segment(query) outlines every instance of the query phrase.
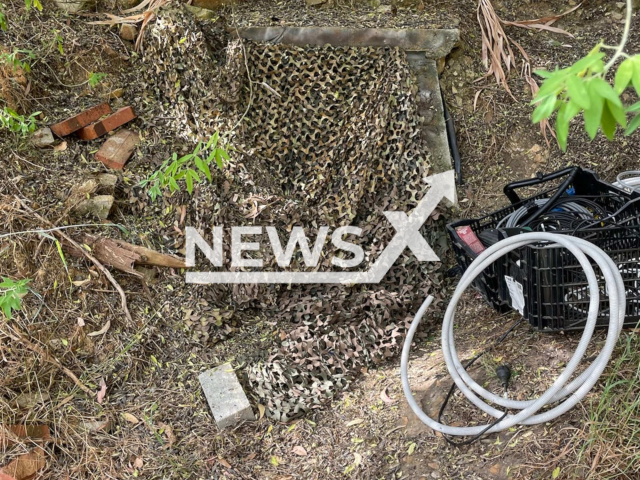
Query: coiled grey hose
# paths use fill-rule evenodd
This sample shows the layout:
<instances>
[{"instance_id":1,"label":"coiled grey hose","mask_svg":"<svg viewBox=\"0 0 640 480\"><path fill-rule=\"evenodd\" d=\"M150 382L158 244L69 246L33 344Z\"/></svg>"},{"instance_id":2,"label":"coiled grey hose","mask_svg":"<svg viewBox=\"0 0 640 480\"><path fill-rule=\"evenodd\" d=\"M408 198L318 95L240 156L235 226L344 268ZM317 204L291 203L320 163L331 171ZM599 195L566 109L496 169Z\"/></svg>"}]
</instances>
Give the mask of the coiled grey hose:
<instances>
[{"instance_id":1,"label":"coiled grey hose","mask_svg":"<svg viewBox=\"0 0 640 480\"><path fill-rule=\"evenodd\" d=\"M625 187L632 191L638 191L640 188L640 171L627 171L620 173L617 177L617 181L612 184L619 188Z\"/></svg>"},{"instance_id":2,"label":"coiled grey hose","mask_svg":"<svg viewBox=\"0 0 640 480\"><path fill-rule=\"evenodd\" d=\"M485 433L491 433L504 430L516 425L532 425L550 421L570 410L588 393L601 375L611 356L624 322L626 299L622 277L615 264L607 254L598 247L580 238L546 232L533 232L520 234L503 240L486 249L473 261L464 274L455 290L445 313L442 330L442 348L448 371L458 388L474 405L495 418L503 417L504 411L489 405L486 401L510 410L521 410L515 414L509 414ZM464 291L483 270L500 257L513 250L525 245L540 242L549 242L549 248L565 247L577 258L585 273L588 281L590 298L587 320L583 334L574 354L564 370L548 390L535 400L522 401L507 399L486 390L469 376L458 358L454 341L454 323L456 307ZM407 370L410 350L414 335L424 314L432 302L434 297L429 296L419 309L408 331L401 355L401 377L404 394L411 408L421 421L433 429L447 435L467 436L480 434L488 425L460 427L441 424L427 415L414 399L409 383ZM600 353L590 366L573 380L569 381L585 354L597 321L600 297L596 275L587 256L594 260L600 269L606 282L610 305L609 313L610 317L606 342ZM557 402L561 402L549 410L539 413L539 409Z\"/></svg>"},{"instance_id":3,"label":"coiled grey hose","mask_svg":"<svg viewBox=\"0 0 640 480\"><path fill-rule=\"evenodd\" d=\"M528 208L524 206L518 209L511 214L505 217L497 224L497 228L501 228L504 224L505 228L510 228L518 226L519 222L528 212ZM563 209L584 214L584 219L592 219L593 217L589 210L579 204L572 202L568 202L561 205ZM538 199L534 201L536 206L540 207L546 204L549 199Z\"/></svg>"}]
</instances>

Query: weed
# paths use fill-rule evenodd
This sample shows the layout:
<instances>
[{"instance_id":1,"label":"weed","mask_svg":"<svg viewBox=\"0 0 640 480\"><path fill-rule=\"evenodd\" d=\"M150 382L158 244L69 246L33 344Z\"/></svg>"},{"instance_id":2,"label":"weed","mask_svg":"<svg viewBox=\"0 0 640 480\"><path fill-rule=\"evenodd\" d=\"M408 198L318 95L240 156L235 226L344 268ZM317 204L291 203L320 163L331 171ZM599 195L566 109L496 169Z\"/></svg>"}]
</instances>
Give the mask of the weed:
<instances>
[{"instance_id":1,"label":"weed","mask_svg":"<svg viewBox=\"0 0 640 480\"><path fill-rule=\"evenodd\" d=\"M4 12L4 8L5 8L4 4L0 4L0 29L4 31L8 30L8 22L6 14Z\"/></svg>"},{"instance_id":2,"label":"weed","mask_svg":"<svg viewBox=\"0 0 640 480\"><path fill-rule=\"evenodd\" d=\"M23 137L35 131L36 127L36 116L42 112L35 112L27 117L20 115L16 112L8 107L4 107L0 112L0 127L7 129L15 133L19 133Z\"/></svg>"},{"instance_id":3,"label":"weed","mask_svg":"<svg viewBox=\"0 0 640 480\"><path fill-rule=\"evenodd\" d=\"M162 190L168 187L171 193L180 190L179 181L184 180L189 194L193 192L194 183L200 183L202 180L197 170L206 177L208 181L212 181L210 169L211 162L215 161L219 169L223 168L224 162L230 159L226 149L218 146L219 136L217 131L204 146L200 141L193 152L179 158L175 152L170 159L165 160L158 170L146 179L140 182L139 186L144 187L149 186L148 194L153 201L162 194Z\"/></svg>"},{"instance_id":4,"label":"weed","mask_svg":"<svg viewBox=\"0 0 640 480\"><path fill-rule=\"evenodd\" d=\"M25 7L28 12L31 8L35 8L39 11L42 11L43 9L42 5L40 1L41 0L25 0Z\"/></svg>"},{"instance_id":5,"label":"weed","mask_svg":"<svg viewBox=\"0 0 640 480\"><path fill-rule=\"evenodd\" d=\"M31 71L30 66L29 60L33 60L35 56L32 51L28 50L16 49L9 53L0 53L0 62L11 67L14 72L18 69L21 69L28 73ZM24 59L26 56L26 60Z\"/></svg>"},{"instance_id":6,"label":"weed","mask_svg":"<svg viewBox=\"0 0 640 480\"><path fill-rule=\"evenodd\" d=\"M30 282L30 279L26 279L15 281L6 277L2 277L2 283L0 283L0 308L7 319L12 319L12 311L19 311L22 305L21 302L22 297L27 293L27 289L26 285Z\"/></svg>"},{"instance_id":7,"label":"weed","mask_svg":"<svg viewBox=\"0 0 640 480\"><path fill-rule=\"evenodd\" d=\"M88 82L90 87L92 88L96 87L99 83L101 83L103 79L107 77L107 73L91 72L89 76Z\"/></svg>"}]
</instances>

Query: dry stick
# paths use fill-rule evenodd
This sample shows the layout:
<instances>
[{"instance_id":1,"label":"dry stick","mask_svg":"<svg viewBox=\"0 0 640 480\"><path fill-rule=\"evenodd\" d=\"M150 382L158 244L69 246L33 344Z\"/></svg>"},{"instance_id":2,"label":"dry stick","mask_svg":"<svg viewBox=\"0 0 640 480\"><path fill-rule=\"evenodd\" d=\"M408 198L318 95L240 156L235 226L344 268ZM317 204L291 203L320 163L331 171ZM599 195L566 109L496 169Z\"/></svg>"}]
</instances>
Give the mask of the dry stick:
<instances>
[{"instance_id":1,"label":"dry stick","mask_svg":"<svg viewBox=\"0 0 640 480\"><path fill-rule=\"evenodd\" d=\"M42 357L46 361L60 368L76 385L79 388L91 396L95 395L95 392L81 382L73 372L67 368L56 358L47 353L44 349L28 340L22 333L12 334L3 330L3 333L13 340L22 344ZM17 327L9 327L14 330Z\"/></svg>"},{"instance_id":2,"label":"dry stick","mask_svg":"<svg viewBox=\"0 0 640 480\"><path fill-rule=\"evenodd\" d=\"M52 233L61 237L76 248L100 270L118 292L121 298L121 305L127 319L133 324L133 320L127 306L127 301L125 293L119 284L103 264L90 254L76 242L63 232L55 229ZM55 226L50 222L44 218L28 206L17 196L14 198L16 198L20 205L42 222L53 228Z\"/></svg>"}]
</instances>

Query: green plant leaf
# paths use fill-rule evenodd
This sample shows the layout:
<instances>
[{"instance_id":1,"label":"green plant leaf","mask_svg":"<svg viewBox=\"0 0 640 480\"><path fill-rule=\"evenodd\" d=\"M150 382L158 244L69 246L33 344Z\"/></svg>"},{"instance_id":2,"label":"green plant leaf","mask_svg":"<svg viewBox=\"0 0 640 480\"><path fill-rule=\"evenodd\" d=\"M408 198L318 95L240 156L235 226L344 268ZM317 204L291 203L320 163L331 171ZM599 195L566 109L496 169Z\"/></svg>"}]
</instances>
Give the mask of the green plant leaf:
<instances>
[{"instance_id":1,"label":"green plant leaf","mask_svg":"<svg viewBox=\"0 0 640 480\"><path fill-rule=\"evenodd\" d=\"M567 77L567 81L566 86L570 97L576 104L585 109L590 108L590 101L586 86L583 79L572 75Z\"/></svg>"},{"instance_id":2,"label":"green plant leaf","mask_svg":"<svg viewBox=\"0 0 640 480\"><path fill-rule=\"evenodd\" d=\"M190 174L185 177L187 181L187 193L188 191L190 196L193 192L193 177L192 179Z\"/></svg>"},{"instance_id":3,"label":"green plant leaf","mask_svg":"<svg viewBox=\"0 0 640 480\"><path fill-rule=\"evenodd\" d=\"M552 72L542 69L540 70L534 70L533 74L534 73L542 78L548 79L546 78L550 78L557 72Z\"/></svg>"},{"instance_id":4,"label":"green plant leaf","mask_svg":"<svg viewBox=\"0 0 640 480\"><path fill-rule=\"evenodd\" d=\"M543 120L549 118L553 112L555 108L556 102L556 97L554 94L543 99L533 112L532 119L533 123L538 123Z\"/></svg>"},{"instance_id":5,"label":"green plant leaf","mask_svg":"<svg viewBox=\"0 0 640 480\"><path fill-rule=\"evenodd\" d=\"M630 106L626 107L625 110L627 113L631 113L635 112L640 111L640 101L639 101Z\"/></svg>"},{"instance_id":6,"label":"green plant leaf","mask_svg":"<svg viewBox=\"0 0 640 480\"><path fill-rule=\"evenodd\" d=\"M630 121L628 127L625 132L625 135L629 135L633 133L640 125L640 114L638 114Z\"/></svg>"},{"instance_id":7,"label":"green plant leaf","mask_svg":"<svg viewBox=\"0 0 640 480\"><path fill-rule=\"evenodd\" d=\"M637 55L631 58L635 59L634 60L634 73L631 80L632 83L637 95L640 96L640 56Z\"/></svg>"},{"instance_id":8,"label":"green plant leaf","mask_svg":"<svg viewBox=\"0 0 640 480\"><path fill-rule=\"evenodd\" d=\"M610 101L616 105L622 107L622 103L620 99L618 94L614 91L610 84L601 78L595 76L590 82L592 85L592 91L596 92L601 96Z\"/></svg>"},{"instance_id":9,"label":"green plant leaf","mask_svg":"<svg viewBox=\"0 0 640 480\"><path fill-rule=\"evenodd\" d=\"M566 152L567 145L567 141L569 129L569 121L567 113L568 103L563 103L558 112L556 122L556 133L557 141L563 152Z\"/></svg>"},{"instance_id":10,"label":"green plant leaf","mask_svg":"<svg viewBox=\"0 0 640 480\"><path fill-rule=\"evenodd\" d=\"M611 140L614 138L617 124L615 119L610 110L608 106L610 102L605 102L602 110L601 127L603 132L608 139Z\"/></svg>"},{"instance_id":11,"label":"green plant leaf","mask_svg":"<svg viewBox=\"0 0 640 480\"><path fill-rule=\"evenodd\" d=\"M597 134L598 129L601 121L604 102L604 99L596 93L592 91L591 85L589 85L588 91L589 93L591 105L589 109L585 109L583 114L585 123L585 128L591 140L593 140Z\"/></svg>"},{"instance_id":12,"label":"green plant leaf","mask_svg":"<svg viewBox=\"0 0 640 480\"><path fill-rule=\"evenodd\" d=\"M622 62L618 68L615 77L614 87L617 94L621 94L627 87L630 82L634 72L634 61L630 58Z\"/></svg>"},{"instance_id":13,"label":"green plant leaf","mask_svg":"<svg viewBox=\"0 0 640 480\"><path fill-rule=\"evenodd\" d=\"M609 110L616 121L619 124L625 129L627 125L626 116L625 112L623 108L619 106L614 104L607 99L607 105Z\"/></svg>"}]
</instances>

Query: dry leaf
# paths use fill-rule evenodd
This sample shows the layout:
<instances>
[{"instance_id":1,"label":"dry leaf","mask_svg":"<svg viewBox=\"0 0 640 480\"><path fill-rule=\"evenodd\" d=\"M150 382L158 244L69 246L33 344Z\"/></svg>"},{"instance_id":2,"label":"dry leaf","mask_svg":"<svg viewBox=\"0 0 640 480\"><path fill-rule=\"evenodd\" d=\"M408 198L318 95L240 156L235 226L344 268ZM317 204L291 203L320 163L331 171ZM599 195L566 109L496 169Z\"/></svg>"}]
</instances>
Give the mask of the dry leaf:
<instances>
[{"instance_id":1,"label":"dry leaf","mask_svg":"<svg viewBox=\"0 0 640 480\"><path fill-rule=\"evenodd\" d=\"M78 326L80 327L84 327L85 325L85 323L83 319L81 318L83 317L78 317L77 322Z\"/></svg>"},{"instance_id":2,"label":"dry leaf","mask_svg":"<svg viewBox=\"0 0 640 480\"><path fill-rule=\"evenodd\" d=\"M165 447L170 449L177 439L175 435L171 426L171 425L160 422L158 424L161 429L164 429L164 433L167 437L168 441L168 443Z\"/></svg>"},{"instance_id":3,"label":"dry leaf","mask_svg":"<svg viewBox=\"0 0 640 480\"><path fill-rule=\"evenodd\" d=\"M266 408L264 405L260 404L258 404L259 416L259 420L262 419L265 413Z\"/></svg>"},{"instance_id":4,"label":"dry leaf","mask_svg":"<svg viewBox=\"0 0 640 480\"><path fill-rule=\"evenodd\" d=\"M58 152L65 151L67 148L67 143L66 141L62 141L62 142L58 144L53 146L53 150Z\"/></svg>"},{"instance_id":5,"label":"dry leaf","mask_svg":"<svg viewBox=\"0 0 640 480\"><path fill-rule=\"evenodd\" d=\"M106 383L103 377L100 380L100 389L98 393L97 394L97 400L99 404L103 404L102 403L106 395L107 387Z\"/></svg>"},{"instance_id":6,"label":"dry leaf","mask_svg":"<svg viewBox=\"0 0 640 480\"><path fill-rule=\"evenodd\" d=\"M380 395L381 400L386 404L390 405L396 402L390 398L386 392L388 388L384 388Z\"/></svg>"},{"instance_id":7,"label":"dry leaf","mask_svg":"<svg viewBox=\"0 0 640 480\"><path fill-rule=\"evenodd\" d=\"M78 281L74 281L71 283L75 286L82 286L90 282L92 280L89 278L87 279Z\"/></svg>"},{"instance_id":8,"label":"dry leaf","mask_svg":"<svg viewBox=\"0 0 640 480\"><path fill-rule=\"evenodd\" d=\"M137 457L134 462L133 464L134 468L139 469L141 469L143 466L143 460L141 457Z\"/></svg>"},{"instance_id":9,"label":"dry leaf","mask_svg":"<svg viewBox=\"0 0 640 480\"><path fill-rule=\"evenodd\" d=\"M233 468L232 467L226 460L222 458L218 458L218 462L226 468L229 469Z\"/></svg>"},{"instance_id":10,"label":"dry leaf","mask_svg":"<svg viewBox=\"0 0 640 480\"><path fill-rule=\"evenodd\" d=\"M295 454L301 456L306 456L307 454L307 452L305 448L301 446L295 446L292 451Z\"/></svg>"},{"instance_id":11,"label":"dry leaf","mask_svg":"<svg viewBox=\"0 0 640 480\"><path fill-rule=\"evenodd\" d=\"M2 469L2 472L15 480L29 480L35 477L40 469L46 468L46 460L44 451L40 448L37 448L26 454L20 455Z\"/></svg>"},{"instance_id":12,"label":"dry leaf","mask_svg":"<svg viewBox=\"0 0 640 480\"><path fill-rule=\"evenodd\" d=\"M109 330L111 325L111 321L109 319L99 331L90 332L92 333L87 334L87 336L92 337L99 336L104 334Z\"/></svg>"},{"instance_id":13,"label":"dry leaf","mask_svg":"<svg viewBox=\"0 0 640 480\"><path fill-rule=\"evenodd\" d=\"M253 460L257 455L255 452L251 452L247 457L246 456L244 460L247 461Z\"/></svg>"},{"instance_id":14,"label":"dry leaf","mask_svg":"<svg viewBox=\"0 0 640 480\"><path fill-rule=\"evenodd\" d=\"M347 423L346 426L349 427L353 426L358 425L364 422L364 419L356 419Z\"/></svg>"},{"instance_id":15,"label":"dry leaf","mask_svg":"<svg viewBox=\"0 0 640 480\"><path fill-rule=\"evenodd\" d=\"M125 412L126 413L122 413L122 417L128 422L134 424L138 424L139 422L139 420L133 415L129 413Z\"/></svg>"}]
</instances>

